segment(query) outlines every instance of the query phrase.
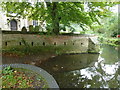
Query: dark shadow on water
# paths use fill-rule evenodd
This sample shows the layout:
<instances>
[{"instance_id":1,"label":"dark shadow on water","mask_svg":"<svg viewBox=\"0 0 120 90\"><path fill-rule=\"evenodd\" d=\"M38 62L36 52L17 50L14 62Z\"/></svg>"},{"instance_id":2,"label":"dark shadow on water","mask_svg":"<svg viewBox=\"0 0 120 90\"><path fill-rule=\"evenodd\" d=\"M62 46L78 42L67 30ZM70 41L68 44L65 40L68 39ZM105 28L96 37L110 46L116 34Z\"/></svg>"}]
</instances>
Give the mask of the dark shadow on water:
<instances>
[{"instance_id":1,"label":"dark shadow on water","mask_svg":"<svg viewBox=\"0 0 120 90\"><path fill-rule=\"evenodd\" d=\"M75 55L63 55L55 57L51 59L46 62L42 63L43 64L39 66L41 66L47 70L54 72L57 72L70 71L76 70L88 67L89 66L93 66L95 61L99 60L98 59L99 54L77 54Z\"/></svg>"}]
</instances>

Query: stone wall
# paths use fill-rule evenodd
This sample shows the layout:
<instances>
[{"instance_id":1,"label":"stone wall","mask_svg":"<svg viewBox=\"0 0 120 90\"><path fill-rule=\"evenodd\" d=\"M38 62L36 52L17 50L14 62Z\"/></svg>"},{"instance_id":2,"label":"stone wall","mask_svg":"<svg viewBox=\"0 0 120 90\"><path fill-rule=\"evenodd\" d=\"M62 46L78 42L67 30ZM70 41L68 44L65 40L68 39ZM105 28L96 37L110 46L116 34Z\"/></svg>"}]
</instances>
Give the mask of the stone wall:
<instances>
[{"instance_id":1,"label":"stone wall","mask_svg":"<svg viewBox=\"0 0 120 90\"><path fill-rule=\"evenodd\" d=\"M42 49L42 47L47 48L47 46L52 46L50 47L59 48L57 47L61 48L62 53L81 53L88 52L88 50L91 50L89 48L94 48L95 53L96 48L95 50L96 45L94 45L95 43L92 44L91 47L89 46L89 42L91 44L90 42L95 42L91 40L92 41L88 40L92 37L90 36L79 35L71 36L62 35L56 36L41 35L29 34L3 34L2 37L2 46L4 50L7 47L15 46L16 48L16 46L21 47L19 46L24 46L26 42L29 46L35 47L33 46L40 46ZM95 37L91 36L94 38L97 38Z\"/></svg>"}]
</instances>

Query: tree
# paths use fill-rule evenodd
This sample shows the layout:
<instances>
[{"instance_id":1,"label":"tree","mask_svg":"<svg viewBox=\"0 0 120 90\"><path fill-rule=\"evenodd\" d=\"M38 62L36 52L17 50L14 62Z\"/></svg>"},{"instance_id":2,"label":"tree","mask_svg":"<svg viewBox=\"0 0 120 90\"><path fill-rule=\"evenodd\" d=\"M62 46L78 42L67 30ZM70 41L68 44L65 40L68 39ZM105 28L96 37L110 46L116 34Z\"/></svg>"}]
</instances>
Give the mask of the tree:
<instances>
[{"instance_id":1,"label":"tree","mask_svg":"<svg viewBox=\"0 0 120 90\"><path fill-rule=\"evenodd\" d=\"M72 23L76 23L80 25L80 27L84 29L85 26L87 26L91 27L92 23L95 22L99 23L100 25L99 18L103 17L107 17L110 12L107 8L107 7L111 7L117 3L100 2L90 2L86 3L82 2L38 2L34 3L28 2L3 2L2 5L3 9L6 11L8 16L11 14L9 13L16 13L16 16L20 16L24 18L28 17L26 18L37 20L46 21L47 25L48 25L52 28L51 31L52 32L55 34L59 34L60 30L60 24L64 24L62 25L70 27L71 22ZM86 9L85 7L86 5Z\"/></svg>"},{"instance_id":2,"label":"tree","mask_svg":"<svg viewBox=\"0 0 120 90\"><path fill-rule=\"evenodd\" d=\"M119 22L120 18L117 14L116 12L115 14L111 14L111 17L107 18L105 18L101 19L102 25L98 26L99 25L94 26L94 32L100 34L102 34L107 37L116 37L116 35L120 34L120 29Z\"/></svg>"}]
</instances>

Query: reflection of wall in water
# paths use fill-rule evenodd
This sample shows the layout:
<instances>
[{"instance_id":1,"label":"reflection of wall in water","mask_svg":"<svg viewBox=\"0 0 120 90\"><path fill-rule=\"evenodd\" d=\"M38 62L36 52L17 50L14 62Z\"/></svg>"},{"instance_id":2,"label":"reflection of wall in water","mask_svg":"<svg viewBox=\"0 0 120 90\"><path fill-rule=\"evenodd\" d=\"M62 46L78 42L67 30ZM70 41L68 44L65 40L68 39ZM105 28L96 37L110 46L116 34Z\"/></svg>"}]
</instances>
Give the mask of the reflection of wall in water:
<instances>
[{"instance_id":1,"label":"reflection of wall in water","mask_svg":"<svg viewBox=\"0 0 120 90\"><path fill-rule=\"evenodd\" d=\"M98 58L99 54L80 54L78 55L62 55L51 59L50 61L46 62L45 63L46 67L49 68L54 71L69 71L82 69L86 67L94 65L94 62L98 60Z\"/></svg>"}]
</instances>

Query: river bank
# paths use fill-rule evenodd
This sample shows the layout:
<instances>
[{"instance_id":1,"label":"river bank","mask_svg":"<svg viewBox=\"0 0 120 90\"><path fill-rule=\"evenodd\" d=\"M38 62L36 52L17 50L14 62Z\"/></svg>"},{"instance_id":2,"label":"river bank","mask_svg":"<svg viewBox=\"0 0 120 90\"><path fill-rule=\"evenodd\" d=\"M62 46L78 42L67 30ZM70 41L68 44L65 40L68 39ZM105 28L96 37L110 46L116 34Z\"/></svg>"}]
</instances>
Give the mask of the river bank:
<instances>
[{"instance_id":1,"label":"river bank","mask_svg":"<svg viewBox=\"0 0 120 90\"><path fill-rule=\"evenodd\" d=\"M120 38L112 37L107 37L99 36L99 40L101 44L106 44L117 47L118 46L120 46Z\"/></svg>"}]
</instances>

